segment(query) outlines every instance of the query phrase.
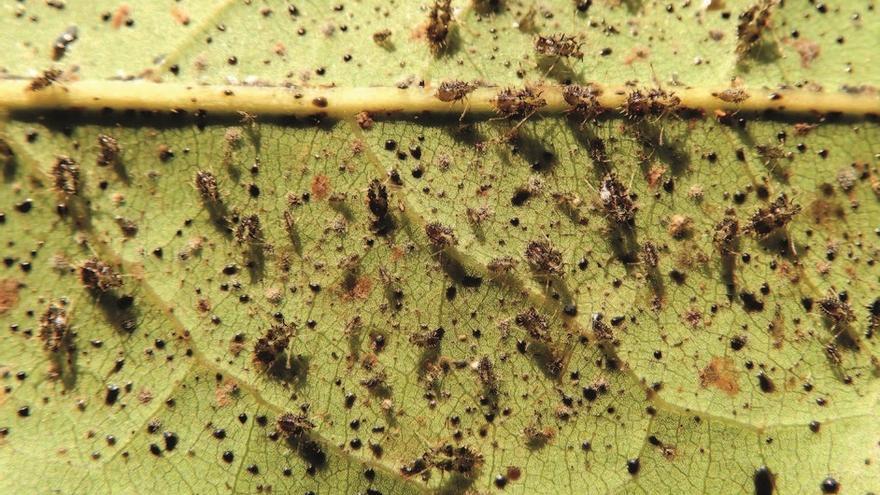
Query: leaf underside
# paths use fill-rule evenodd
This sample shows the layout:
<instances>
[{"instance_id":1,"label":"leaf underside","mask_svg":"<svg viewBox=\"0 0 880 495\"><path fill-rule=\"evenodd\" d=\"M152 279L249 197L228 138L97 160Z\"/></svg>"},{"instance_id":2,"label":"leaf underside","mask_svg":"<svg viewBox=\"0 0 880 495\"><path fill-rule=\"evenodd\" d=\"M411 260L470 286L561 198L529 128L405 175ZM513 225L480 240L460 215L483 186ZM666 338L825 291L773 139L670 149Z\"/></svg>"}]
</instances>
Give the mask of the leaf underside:
<instances>
[{"instance_id":1,"label":"leaf underside","mask_svg":"<svg viewBox=\"0 0 880 495\"><path fill-rule=\"evenodd\" d=\"M425 492L606 493L862 493L880 487L878 393L880 178L880 128L872 118L681 113L634 119L610 113L586 122L572 115L533 117L524 122L429 115L332 120L162 114L110 109L100 113L12 113L0 122L0 318L3 334L0 350L0 493L218 492L415 493ZM53 65L73 79L143 78L181 82L358 86L432 83L452 79L520 86L529 81L628 83L653 88L796 85L870 93L880 74L871 60L880 28L873 2L823 6L798 1L773 6L772 21L750 53L737 55L737 22L746 2L685 2L598 1L583 13L570 1L455 2L448 45L433 50L423 38L430 2L287 3L203 0L129 3L4 2L1 67L8 77L33 77ZM584 42L584 59L542 60L533 49L536 35L575 34ZM304 434L279 430L278 416L288 412L307 419ZM59 56L52 46L74 24L78 34ZM266 355L266 343L286 331L287 338ZM391 38L376 44L373 34L386 28Z\"/></svg>"}]
</instances>

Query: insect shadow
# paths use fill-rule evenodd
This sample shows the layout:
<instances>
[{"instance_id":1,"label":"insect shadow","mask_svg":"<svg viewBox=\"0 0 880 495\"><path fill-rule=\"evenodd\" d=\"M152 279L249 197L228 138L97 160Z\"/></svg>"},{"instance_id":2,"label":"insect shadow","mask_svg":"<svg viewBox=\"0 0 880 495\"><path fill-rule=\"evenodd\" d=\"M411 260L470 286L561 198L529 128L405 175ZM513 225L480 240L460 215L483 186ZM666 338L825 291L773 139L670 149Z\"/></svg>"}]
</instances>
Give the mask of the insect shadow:
<instances>
[{"instance_id":1,"label":"insect shadow","mask_svg":"<svg viewBox=\"0 0 880 495\"><path fill-rule=\"evenodd\" d=\"M552 149L549 148L544 144L548 141L536 135L536 133L526 130L526 126L522 126L510 141L511 149L511 153L521 155L524 160L528 162L532 170L539 172L550 172L557 163L556 156Z\"/></svg>"},{"instance_id":2,"label":"insect shadow","mask_svg":"<svg viewBox=\"0 0 880 495\"><path fill-rule=\"evenodd\" d=\"M674 118L666 116L654 121L646 119L630 123L625 127L635 139L636 143L640 146L646 159L641 160L643 169L650 166L650 157L655 157L667 166L673 176L679 176L687 172L691 164L691 158L684 146L682 137L670 140L662 121Z\"/></svg>"},{"instance_id":3,"label":"insect shadow","mask_svg":"<svg viewBox=\"0 0 880 495\"><path fill-rule=\"evenodd\" d=\"M595 130L596 127L602 124L602 120L594 119L587 123L580 121L574 114L570 114L565 120L566 124L569 128L571 134L582 148L588 150L588 156L593 165L591 169L593 173L593 179L597 182L612 171L610 158L607 152L605 139L599 137Z\"/></svg>"},{"instance_id":4,"label":"insect shadow","mask_svg":"<svg viewBox=\"0 0 880 495\"><path fill-rule=\"evenodd\" d=\"M325 470L328 464L327 459L327 455L323 446L317 441L311 438L306 434L288 436L286 439L288 446L302 459L307 463L309 473L314 474L315 471Z\"/></svg>"},{"instance_id":5,"label":"insect shadow","mask_svg":"<svg viewBox=\"0 0 880 495\"><path fill-rule=\"evenodd\" d=\"M102 312L106 320L114 328L127 334L133 333L137 327L139 315L134 306L134 296L126 294L119 295L116 291L112 290L103 293L93 290L91 292L96 301L98 307Z\"/></svg>"},{"instance_id":6,"label":"insect shadow","mask_svg":"<svg viewBox=\"0 0 880 495\"><path fill-rule=\"evenodd\" d=\"M308 377L308 373L311 357L302 355L293 355L289 354L285 351L279 355L275 361L266 369L266 374L272 379L299 388L305 385Z\"/></svg>"},{"instance_id":7,"label":"insect shadow","mask_svg":"<svg viewBox=\"0 0 880 495\"><path fill-rule=\"evenodd\" d=\"M19 165L14 152L5 140L0 139L0 164L2 164L2 173L5 183L12 183L15 179Z\"/></svg>"},{"instance_id":8,"label":"insect shadow","mask_svg":"<svg viewBox=\"0 0 880 495\"><path fill-rule=\"evenodd\" d=\"M441 495L453 495L463 493L467 493L474 484L476 480L476 477L463 475L458 473L453 473L448 479L444 480L438 488L438 493Z\"/></svg>"}]
</instances>

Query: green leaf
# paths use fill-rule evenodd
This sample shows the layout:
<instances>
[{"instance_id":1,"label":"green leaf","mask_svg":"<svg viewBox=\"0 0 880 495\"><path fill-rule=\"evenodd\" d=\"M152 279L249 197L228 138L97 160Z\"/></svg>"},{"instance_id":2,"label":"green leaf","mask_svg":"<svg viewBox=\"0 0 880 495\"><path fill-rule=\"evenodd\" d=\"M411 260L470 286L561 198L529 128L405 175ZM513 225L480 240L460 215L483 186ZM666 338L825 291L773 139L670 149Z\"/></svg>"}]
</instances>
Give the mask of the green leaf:
<instances>
[{"instance_id":1,"label":"green leaf","mask_svg":"<svg viewBox=\"0 0 880 495\"><path fill-rule=\"evenodd\" d=\"M280 3L228 1L99 3L17 2L4 6L0 136L0 319L4 333L0 350L0 493L209 492L261 493L669 493L863 493L877 487L880 294L880 129L876 121L880 71L871 60L880 25L873 5L743 2L544 1ZM547 106L506 112L498 97L508 85L513 93L529 87ZM541 56L535 39L561 33L582 56ZM436 98L441 82L453 79L480 86L462 100L446 103ZM565 99L571 83L603 90L587 107L571 109ZM444 44L430 46L425 31L432 17L450 20Z\"/></svg>"}]
</instances>

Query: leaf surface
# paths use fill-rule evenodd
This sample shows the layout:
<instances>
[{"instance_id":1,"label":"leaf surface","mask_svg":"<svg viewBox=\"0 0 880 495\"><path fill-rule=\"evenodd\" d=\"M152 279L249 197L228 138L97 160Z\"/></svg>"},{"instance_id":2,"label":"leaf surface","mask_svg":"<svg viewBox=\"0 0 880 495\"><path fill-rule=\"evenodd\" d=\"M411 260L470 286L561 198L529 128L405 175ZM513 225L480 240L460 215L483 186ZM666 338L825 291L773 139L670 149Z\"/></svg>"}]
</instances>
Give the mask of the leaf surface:
<instances>
[{"instance_id":1,"label":"leaf surface","mask_svg":"<svg viewBox=\"0 0 880 495\"><path fill-rule=\"evenodd\" d=\"M226 115L128 110L9 112L2 119L0 315L5 333L0 348L0 455L2 492L129 493L150 489L177 492L449 493L511 491L518 493L767 493L866 492L878 487L878 251L880 129L874 116L675 110L639 118L612 110L593 120L562 112L510 119L409 112L327 118L237 116L232 106ZM478 81L487 87L594 81L632 91L735 87L757 92L791 88L872 101L880 73L871 60L880 25L873 5L787 3L772 6L772 19L746 57L737 53L737 24L748 3L597 2L583 13L571 2L476 2L454 2L448 46L433 50L424 38L431 5L419 3L224 2L10 3L4 6L4 83L38 77L51 66L65 71L46 91L77 92L76 80L145 79L169 84L285 86L293 88L436 87L444 80ZM578 35L583 58L542 59L534 50L536 35ZM72 25L78 29L60 56L52 44ZM293 433L279 418L293 414L306 431ZM391 37L376 43L373 34L388 29Z\"/></svg>"}]
</instances>

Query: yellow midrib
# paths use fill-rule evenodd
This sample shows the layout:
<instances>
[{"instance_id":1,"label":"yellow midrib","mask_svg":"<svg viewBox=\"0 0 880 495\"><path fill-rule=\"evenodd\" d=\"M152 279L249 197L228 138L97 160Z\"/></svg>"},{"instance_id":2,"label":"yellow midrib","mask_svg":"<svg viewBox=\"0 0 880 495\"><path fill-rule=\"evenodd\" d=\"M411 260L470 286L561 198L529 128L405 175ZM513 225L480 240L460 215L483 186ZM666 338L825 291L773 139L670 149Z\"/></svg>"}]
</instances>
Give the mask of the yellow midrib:
<instances>
[{"instance_id":1,"label":"yellow midrib","mask_svg":"<svg viewBox=\"0 0 880 495\"><path fill-rule=\"evenodd\" d=\"M484 117L496 113L494 101L501 88L485 87L477 88L464 99L454 102L440 102L433 87L400 89L395 87L283 87L200 85L139 81L89 81L57 82L38 90L31 90L31 80L0 80L0 111L39 111L65 109L99 110L103 109L165 111L203 111L213 114L232 114L243 112L259 115L307 116L322 115L334 118L345 118L364 112L375 115L460 114L465 111L469 114ZM772 91L765 89L745 89L748 98L738 103L723 100L716 95L730 88L674 88L666 91L680 99L680 107L709 112L758 112L769 111L798 114L819 114L836 113L854 116L880 115L880 95L870 92L853 93L816 91L809 89L791 89ZM547 103L537 111L544 114L559 114L572 109L563 98L563 86L532 86ZM604 110L621 111L635 87L606 87L592 84L602 90L596 101Z\"/></svg>"}]
</instances>

